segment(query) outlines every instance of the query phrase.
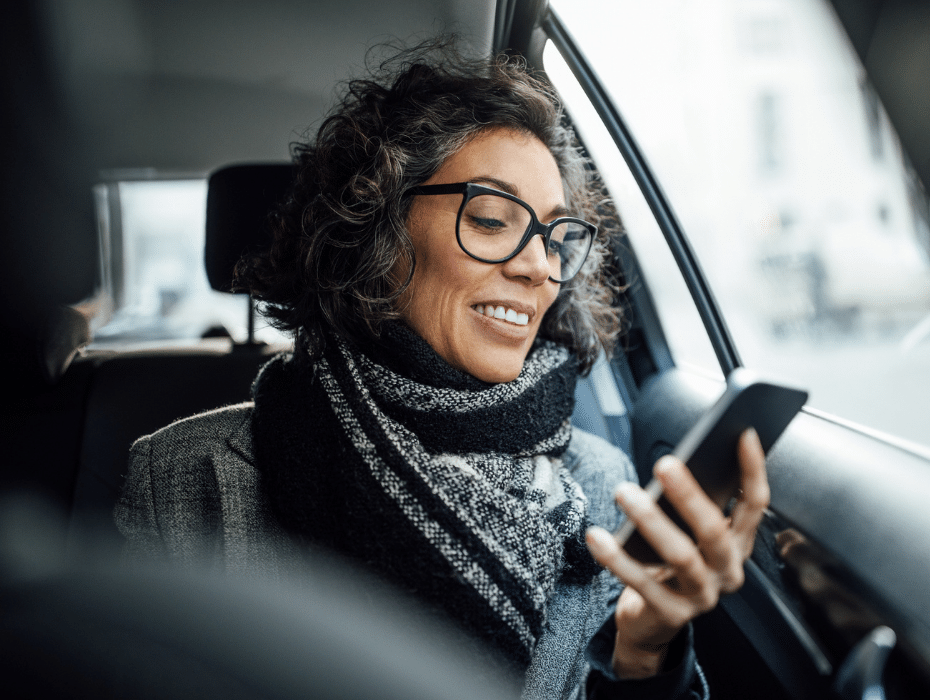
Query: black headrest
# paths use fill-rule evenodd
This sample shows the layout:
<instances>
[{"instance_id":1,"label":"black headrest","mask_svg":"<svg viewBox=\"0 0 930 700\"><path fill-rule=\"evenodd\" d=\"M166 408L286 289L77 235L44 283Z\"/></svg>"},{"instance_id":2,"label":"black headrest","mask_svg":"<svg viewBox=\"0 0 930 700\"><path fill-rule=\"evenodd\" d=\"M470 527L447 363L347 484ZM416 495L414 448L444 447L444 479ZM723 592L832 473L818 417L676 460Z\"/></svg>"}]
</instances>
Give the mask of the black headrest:
<instances>
[{"instance_id":1,"label":"black headrest","mask_svg":"<svg viewBox=\"0 0 930 700\"><path fill-rule=\"evenodd\" d=\"M284 199L293 180L294 170L292 164L274 163L226 166L214 172L209 179L207 203L205 253L205 265L210 286L217 291L230 292L235 264L246 251L259 249L269 243L265 226L268 214Z\"/></svg>"}]
</instances>

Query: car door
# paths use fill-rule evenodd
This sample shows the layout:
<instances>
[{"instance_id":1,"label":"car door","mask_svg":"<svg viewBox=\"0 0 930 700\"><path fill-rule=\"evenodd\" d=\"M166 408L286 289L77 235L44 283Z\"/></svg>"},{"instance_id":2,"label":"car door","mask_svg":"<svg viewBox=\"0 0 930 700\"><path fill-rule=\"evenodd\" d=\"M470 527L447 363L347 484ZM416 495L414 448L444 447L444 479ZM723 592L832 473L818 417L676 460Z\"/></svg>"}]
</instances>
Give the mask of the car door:
<instances>
[{"instance_id":1,"label":"car door","mask_svg":"<svg viewBox=\"0 0 930 700\"><path fill-rule=\"evenodd\" d=\"M723 377L744 364L785 382L807 371L813 398L770 453L768 461L772 498L741 592L725 597L716 611L696 621L698 654L717 697L789 698L852 697L926 697L930 688L930 554L925 535L930 529L930 457L927 403L921 398L930 378L926 364L928 323L926 197L890 132L891 126L863 73L861 83L869 172L879 172L877 221L887 223L900 211L912 213L913 233L897 240L893 232L858 225L851 216L841 224L800 217L814 232L802 237L789 212L758 210L762 241L749 250L739 236L715 247L705 244L714 234L697 230L700 246L691 242L675 208L679 204L699 230L701 206L688 198L703 178L712 181L710 208L730 213L750 197L725 169L744 158L740 152L702 151L690 137L700 131L703 114L684 112L675 129L658 137L672 143L670 162L692 158L698 169L675 171L669 197L620 110L619 93L635 113L640 97L667 108L671 91L701 92L708 99L726 99L726 87L672 79L625 92L604 84L604 56L614 56L633 83L649 62L673 61L678 67L709 60L706 54L683 55L690 46L676 43L672 25L700 21L705 33L725 35L730 22L736 57L762 52L761 68L748 78L752 121L761 136L756 166L770 191L778 191L780 122L784 100L773 68L794 60L796 70L817 72L804 61L804 49L850 51L829 6L811 6L811 26L774 4L732 3L602 3L581 12L565 3L517 3L512 11L511 43L552 79L581 138L600 171L624 221L625 235L618 243L627 330L611 367L614 386L605 389L603 372L588 381L596 394L622 398L622 413L631 422L631 452L643 481L657 458L668 452L721 392ZM819 178L830 185L829 203L865 200L874 190L844 191L859 186L842 167ZM820 122L802 106L796 125L813 152L830 136L816 133ZM631 56L618 49L623 40L634 42L641 31L658 50ZM772 60L773 46L802 54L802 58ZM745 333L747 322L767 327L767 335ZM821 374L835 384L821 391ZM712 277L727 305L718 303ZM749 288L729 283L749 277ZM717 253L702 260L698 251Z\"/></svg>"}]
</instances>

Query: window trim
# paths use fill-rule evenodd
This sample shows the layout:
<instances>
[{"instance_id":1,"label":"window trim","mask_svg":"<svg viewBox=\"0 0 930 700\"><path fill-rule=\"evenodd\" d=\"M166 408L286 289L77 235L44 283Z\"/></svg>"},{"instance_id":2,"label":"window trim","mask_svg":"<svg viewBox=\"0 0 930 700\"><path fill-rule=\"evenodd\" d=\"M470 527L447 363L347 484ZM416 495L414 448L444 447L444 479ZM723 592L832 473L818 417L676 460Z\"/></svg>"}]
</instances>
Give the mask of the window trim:
<instances>
[{"instance_id":1,"label":"window trim","mask_svg":"<svg viewBox=\"0 0 930 700\"><path fill-rule=\"evenodd\" d=\"M599 80L557 14L550 7L542 23L542 28L564 59L606 127L642 192L681 272L707 332L724 375L728 375L742 363L725 320L702 270L696 255L666 197L627 126Z\"/></svg>"}]
</instances>

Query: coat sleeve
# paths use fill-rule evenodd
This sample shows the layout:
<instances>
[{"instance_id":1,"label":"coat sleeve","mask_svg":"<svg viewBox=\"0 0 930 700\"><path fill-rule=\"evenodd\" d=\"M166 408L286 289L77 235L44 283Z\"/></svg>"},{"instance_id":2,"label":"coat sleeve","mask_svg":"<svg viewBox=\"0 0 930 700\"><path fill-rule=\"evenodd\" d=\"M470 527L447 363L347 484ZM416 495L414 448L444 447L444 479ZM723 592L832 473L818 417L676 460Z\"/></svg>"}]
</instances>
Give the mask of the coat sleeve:
<instances>
[{"instance_id":1,"label":"coat sleeve","mask_svg":"<svg viewBox=\"0 0 930 700\"><path fill-rule=\"evenodd\" d=\"M612 616L589 645L587 653L592 669L586 684L586 699L591 700L610 700L617 697L626 700L709 700L710 692L703 672L695 656L693 638L693 628L690 624L673 640L665 666L658 675L640 680L616 680L610 669L610 662L615 629Z\"/></svg>"},{"instance_id":2,"label":"coat sleeve","mask_svg":"<svg viewBox=\"0 0 930 700\"><path fill-rule=\"evenodd\" d=\"M627 699L706 700L710 693L694 652L692 629L690 625L674 641L663 671L655 677L639 680L618 680L613 676L611 665L614 638L616 631L613 612L623 585L611 577L611 593L603 610L597 611L604 623L587 645L585 656L591 668L585 687L587 700ZM577 431L572 448L572 470L589 500L589 515L591 522L614 532L622 523L623 515L614 502L612 493L620 482L638 480L635 470L627 455L614 446L594 436Z\"/></svg>"}]
</instances>

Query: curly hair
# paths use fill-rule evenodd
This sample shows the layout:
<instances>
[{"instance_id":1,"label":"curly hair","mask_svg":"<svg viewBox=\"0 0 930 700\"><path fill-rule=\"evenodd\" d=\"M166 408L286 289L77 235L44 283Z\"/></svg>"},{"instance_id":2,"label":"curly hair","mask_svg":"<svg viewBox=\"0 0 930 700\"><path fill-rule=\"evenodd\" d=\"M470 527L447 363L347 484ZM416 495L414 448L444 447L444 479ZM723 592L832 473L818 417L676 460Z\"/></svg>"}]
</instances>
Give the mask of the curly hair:
<instances>
[{"instance_id":1,"label":"curly hair","mask_svg":"<svg viewBox=\"0 0 930 700\"><path fill-rule=\"evenodd\" d=\"M550 85L530 73L522 59L503 55L489 59L470 59L457 50L454 39L442 39L400 51L370 70L369 77L348 82L341 99L321 124L314 140L292 145L297 176L291 194L270 219L272 246L264 253L244 257L237 267L238 288L248 290L262 305L262 311L271 324L284 331L318 337L324 327L359 343L379 338L383 322L401 317L400 299L411 280L416 260L406 224L412 199L407 190L429 179L449 157L485 129L504 127L535 136L552 151L562 178L567 207L599 227L599 235L581 272L564 285L543 320L539 335L567 345L578 355L583 372L588 370L601 349L611 353L619 332L620 312L614 303L616 290L607 266L610 237L619 231L619 221L596 175L576 144L573 132L564 125L560 102Z\"/></svg>"}]
</instances>

